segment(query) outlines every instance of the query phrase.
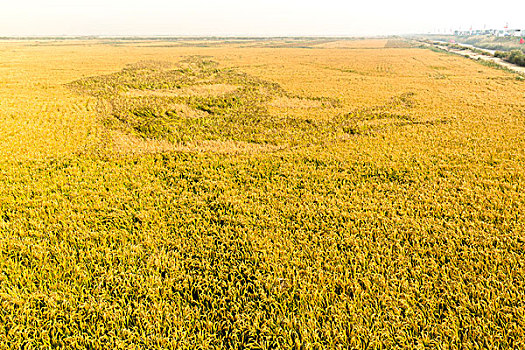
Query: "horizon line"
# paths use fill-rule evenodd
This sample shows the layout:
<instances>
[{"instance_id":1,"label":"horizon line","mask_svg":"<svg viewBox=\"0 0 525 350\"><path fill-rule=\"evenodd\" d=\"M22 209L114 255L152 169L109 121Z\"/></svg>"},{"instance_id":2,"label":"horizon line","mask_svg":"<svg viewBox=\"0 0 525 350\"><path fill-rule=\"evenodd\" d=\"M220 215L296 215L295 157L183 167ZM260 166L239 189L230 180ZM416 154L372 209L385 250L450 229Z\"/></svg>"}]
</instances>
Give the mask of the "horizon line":
<instances>
[{"instance_id":1,"label":"horizon line","mask_svg":"<svg viewBox=\"0 0 525 350\"><path fill-rule=\"evenodd\" d=\"M0 39L74 39L78 38L89 39L148 39L152 38L157 39L282 39L295 39L312 38L335 39L368 38L378 38L401 37L413 35L424 35L441 34L439 33L406 33L404 34L388 34L366 35L295 35L189 35L154 34L152 35L141 34L133 35L111 35L91 34L71 35L67 34L53 35L0 35Z\"/></svg>"}]
</instances>

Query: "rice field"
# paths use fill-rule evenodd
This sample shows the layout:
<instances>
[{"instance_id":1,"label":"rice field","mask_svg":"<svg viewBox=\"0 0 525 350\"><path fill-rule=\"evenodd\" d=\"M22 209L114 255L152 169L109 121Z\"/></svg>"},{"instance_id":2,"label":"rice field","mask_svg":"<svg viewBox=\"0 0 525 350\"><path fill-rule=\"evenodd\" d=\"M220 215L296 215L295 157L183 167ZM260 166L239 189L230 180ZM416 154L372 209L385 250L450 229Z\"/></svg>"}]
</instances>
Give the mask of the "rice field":
<instances>
[{"instance_id":1,"label":"rice field","mask_svg":"<svg viewBox=\"0 0 525 350\"><path fill-rule=\"evenodd\" d=\"M519 76L460 57L383 39L328 40L322 39L115 41L1 41L0 50L0 349L481 349L525 349L525 83Z\"/></svg>"}]
</instances>

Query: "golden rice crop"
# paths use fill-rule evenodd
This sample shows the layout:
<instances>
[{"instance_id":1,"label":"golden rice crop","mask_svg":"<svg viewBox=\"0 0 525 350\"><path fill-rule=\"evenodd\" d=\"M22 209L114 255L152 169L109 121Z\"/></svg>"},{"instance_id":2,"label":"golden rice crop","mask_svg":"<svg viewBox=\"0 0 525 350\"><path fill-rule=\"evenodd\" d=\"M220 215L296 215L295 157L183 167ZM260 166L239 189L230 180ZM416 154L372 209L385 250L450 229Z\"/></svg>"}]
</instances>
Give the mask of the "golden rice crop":
<instances>
[{"instance_id":1,"label":"golden rice crop","mask_svg":"<svg viewBox=\"0 0 525 350\"><path fill-rule=\"evenodd\" d=\"M0 348L129 349L314 349L421 348L440 349L525 348L525 190L525 84L514 75L459 57L377 40L304 40L123 42L0 42Z\"/></svg>"}]
</instances>

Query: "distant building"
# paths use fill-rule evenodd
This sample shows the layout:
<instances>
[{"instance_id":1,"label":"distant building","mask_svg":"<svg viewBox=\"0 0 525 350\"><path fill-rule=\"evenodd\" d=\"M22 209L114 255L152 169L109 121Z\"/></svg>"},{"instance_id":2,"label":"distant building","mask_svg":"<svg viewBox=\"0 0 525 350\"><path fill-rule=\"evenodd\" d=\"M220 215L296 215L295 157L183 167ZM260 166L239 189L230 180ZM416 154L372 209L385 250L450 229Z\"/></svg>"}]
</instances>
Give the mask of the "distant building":
<instances>
[{"instance_id":1,"label":"distant building","mask_svg":"<svg viewBox=\"0 0 525 350\"><path fill-rule=\"evenodd\" d=\"M506 37L510 36L515 37L525 37L525 29L509 29L506 27L503 29L495 29L473 30L455 30L454 33L455 36L471 36L486 35L490 35L500 37Z\"/></svg>"},{"instance_id":2,"label":"distant building","mask_svg":"<svg viewBox=\"0 0 525 350\"><path fill-rule=\"evenodd\" d=\"M471 31L460 31L456 30L454 33L454 35L459 36L469 36L471 35Z\"/></svg>"},{"instance_id":3,"label":"distant building","mask_svg":"<svg viewBox=\"0 0 525 350\"><path fill-rule=\"evenodd\" d=\"M509 34L512 36L516 37L520 37L525 35L525 31L520 29L511 29L510 31L509 29Z\"/></svg>"}]
</instances>

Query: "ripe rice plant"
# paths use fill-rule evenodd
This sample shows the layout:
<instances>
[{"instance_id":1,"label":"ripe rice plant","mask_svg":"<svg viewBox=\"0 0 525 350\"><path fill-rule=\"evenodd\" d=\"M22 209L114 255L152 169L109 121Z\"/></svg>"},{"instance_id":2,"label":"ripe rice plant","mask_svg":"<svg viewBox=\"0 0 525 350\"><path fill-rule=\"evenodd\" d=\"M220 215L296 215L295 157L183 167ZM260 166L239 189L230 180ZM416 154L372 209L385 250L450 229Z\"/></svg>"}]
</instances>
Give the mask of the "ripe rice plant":
<instances>
[{"instance_id":1,"label":"ripe rice plant","mask_svg":"<svg viewBox=\"0 0 525 350\"><path fill-rule=\"evenodd\" d=\"M345 349L418 348L441 349L519 349L525 347L525 194L524 84L512 74L452 55L390 44L385 40L277 40L229 42L115 42L75 41L45 45L29 42L0 43L0 222L0 349Z\"/></svg>"}]
</instances>

